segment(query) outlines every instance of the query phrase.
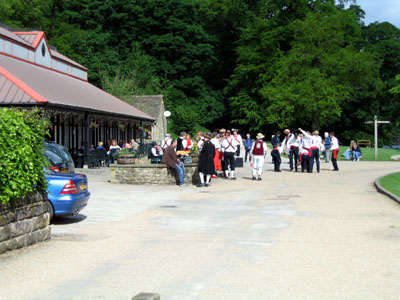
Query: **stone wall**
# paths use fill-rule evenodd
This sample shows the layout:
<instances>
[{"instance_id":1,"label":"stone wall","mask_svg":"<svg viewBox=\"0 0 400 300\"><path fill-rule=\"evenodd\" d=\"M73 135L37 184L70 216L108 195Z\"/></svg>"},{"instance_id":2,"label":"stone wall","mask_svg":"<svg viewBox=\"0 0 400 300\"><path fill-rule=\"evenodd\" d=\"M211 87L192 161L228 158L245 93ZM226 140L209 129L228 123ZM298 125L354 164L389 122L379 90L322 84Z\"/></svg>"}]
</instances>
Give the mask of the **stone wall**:
<instances>
[{"instance_id":1,"label":"stone wall","mask_svg":"<svg viewBox=\"0 0 400 300\"><path fill-rule=\"evenodd\" d=\"M31 194L25 198L19 200L14 203L10 203L5 205L0 205L0 254L10 250L17 249L50 239L49 213L47 203L47 194L37 192Z\"/></svg>"},{"instance_id":2,"label":"stone wall","mask_svg":"<svg viewBox=\"0 0 400 300\"><path fill-rule=\"evenodd\" d=\"M118 165L111 167L111 183L141 184L150 185L177 185L179 182L176 172L174 171L169 174L165 164L135 164L131 165ZM188 184L197 184L199 180L197 169L197 164L185 164L185 182Z\"/></svg>"}]
</instances>

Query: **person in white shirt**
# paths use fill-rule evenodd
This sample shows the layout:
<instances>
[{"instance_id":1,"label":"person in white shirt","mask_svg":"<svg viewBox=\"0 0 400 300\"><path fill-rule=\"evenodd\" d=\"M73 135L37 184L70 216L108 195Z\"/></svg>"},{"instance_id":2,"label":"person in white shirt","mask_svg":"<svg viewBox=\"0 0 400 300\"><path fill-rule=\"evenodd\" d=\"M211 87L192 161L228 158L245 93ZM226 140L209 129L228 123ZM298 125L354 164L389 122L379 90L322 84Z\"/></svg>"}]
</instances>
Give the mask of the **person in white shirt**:
<instances>
[{"instance_id":1,"label":"person in white shirt","mask_svg":"<svg viewBox=\"0 0 400 300\"><path fill-rule=\"evenodd\" d=\"M331 142L331 146L330 150L332 151L332 155L331 159L333 167L334 167L333 171L339 171L338 165L337 164L337 160L339 149L339 142L337 138L335 137L335 133L333 132L330 133Z\"/></svg>"},{"instance_id":2,"label":"person in white shirt","mask_svg":"<svg viewBox=\"0 0 400 300\"><path fill-rule=\"evenodd\" d=\"M218 178L217 173L219 172L217 171L222 171L221 158L221 141L217 132L214 132L212 135L211 143L214 145L215 149L215 155L214 160L215 172L216 173L211 175L211 178Z\"/></svg>"},{"instance_id":3,"label":"person in white shirt","mask_svg":"<svg viewBox=\"0 0 400 300\"><path fill-rule=\"evenodd\" d=\"M258 175L258 180L260 181L262 180L261 176L263 172L263 169L265 157L267 153L267 146L265 142L263 140L264 136L262 133L258 133L256 137L257 140L254 142L251 148L250 153L250 161L252 168L252 180L256 180L256 175Z\"/></svg>"},{"instance_id":4,"label":"person in white shirt","mask_svg":"<svg viewBox=\"0 0 400 300\"><path fill-rule=\"evenodd\" d=\"M287 129L283 132L287 132L287 136L285 139L285 144L284 148L286 148L288 152L289 156L289 162L290 170L291 172L294 168L295 169L296 173L298 171L297 167L299 159L299 154L300 138L295 133L291 133L289 129ZM294 159L294 167L293 166L293 157Z\"/></svg>"},{"instance_id":5,"label":"person in white shirt","mask_svg":"<svg viewBox=\"0 0 400 300\"><path fill-rule=\"evenodd\" d=\"M310 147L311 153L309 167L309 172L312 173L313 171L314 161L314 159L316 163L316 167L318 174L320 171L320 166L319 151L323 148L322 139L319 135L319 133L317 130L313 132L313 135L311 135L300 128L299 129L304 135L304 137L308 139L310 143L311 149Z\"/></svg>"},{"instance_id":6,"label":"person in white shirt","mask_svg":"<svg viewBox=\"0 0 400 300\"><path fill-rule=\"evenodd\" d=\"M306 171L309 172L309 166L310 148L310 144L308 140L309 139L304 138L303 134L301 132L299 135L299 148L300 160L302 172Z\"/></svg>"},{"instance_id":7,"label":"person in white shirt","mask_svg":"<svg viewBox=\"0 0 400 300\"><path fill-rule=\"evenodd\" d=\"M232 129L233 135L233 137L238 144L236 154L236 156L240 156L240 150L243 145L243 143L241 135L238 134L238 129Z\"/></svg>"},{"instance_id":8,"label":"person in white shirt","mask_svg":"<svg viewBox=\"0 0 400 300\"><path fill-rule=\"evenodd\" d=\"M187 151L192 149L193 145L193 140L192 142L190 134L186 134L186 135L182 142L183 150Z\"/></svg>"},{"instance_id":9,"label":"person in white shirt","mask_svg":"<svg viewBox=\"0 0 400 300\"><path fill-rule=\"evenodd\" d=\"M237 150L240 145L238 141L232 137L230 132L229 129L226 133L225 139L222 142L221 147L224 154L224 163L225 167L224 167L226 179L229 179L236 180L236 177L234 176L235 170L235 154Z\"/></svg>"},{"instance_id":10,"label":"person in white shirt","mask_svg":"<svg viewBox=\"0 0 400 300\"><path fill-rule=\"evenodd\" d=\"M166 134L166 138L164 139L162 143L161 148L165 150L168 146L170 146L172 141L171 134Z\"/></svg>"}]
</instances>

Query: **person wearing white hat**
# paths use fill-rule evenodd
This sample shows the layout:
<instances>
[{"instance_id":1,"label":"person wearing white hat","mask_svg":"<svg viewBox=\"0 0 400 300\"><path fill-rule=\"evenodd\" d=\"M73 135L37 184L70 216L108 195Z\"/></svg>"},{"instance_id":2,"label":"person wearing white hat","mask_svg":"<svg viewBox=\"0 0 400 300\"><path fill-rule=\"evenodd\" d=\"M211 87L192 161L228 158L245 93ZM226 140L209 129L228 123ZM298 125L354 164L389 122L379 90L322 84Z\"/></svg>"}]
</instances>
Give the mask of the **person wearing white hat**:
<instances>
[{"instance_id":1,"label":"person wearing white hat","mask_svg":"<svg viewBox=\"0 0 400 300\"><path fill-rule=\"evenodd\" d=\"M243 141L241 135L238 134L238 129L232 129L233 135L233 137L236 141L238 145L237 146L236 156L240 156L240 151L243 146Z\"/></svg>"},{"instance_id":2,"label":"person wearing white hat","mask_svg":"<svg viewBox=\"0 0 400 300\"><path fill-rule=\"evenodd\" d=\"M256 176L258 175L258 180L260 181L262 180L261 176L263 172L263 169L265 157L267 153L267 146L265 142L263 140L264 136L262 133L258 133L256 137L257 140L254 142L251 148L250 153L250 163L252 167L252 180L256 180Z\"/></svg>"},{"instance_id":3,"label":"person wearing white hat","mask_svg":"<svg viewBox=\"0 0 400 300\"><path fill-rule=\"evenodd\" d=\"M166 136L161 145L161 147L164 151L168 146L170 146L172 141L171 134L167 133Z\"/></svg>"},{"instance_id":4,"label":"person wearing white hat","mask_svg":"<svg viewBox=\"0 0 400 300\"><path fill-rule=\"evenodd\" d=\"M320 159L319 152L320 150L324 150L324 145L323 147L322 139L319 135L319 133L316 129L312 134L312 135L299 128L300 131L304 134L304 138L308 139L310 143L311 148L310 149L310 155L309 160L310 158L309 167L309 172L312 173L313 169L314 161L314 159L316 163L316 167L318 174L320 171Z\"/></svg>"}]
</instances>

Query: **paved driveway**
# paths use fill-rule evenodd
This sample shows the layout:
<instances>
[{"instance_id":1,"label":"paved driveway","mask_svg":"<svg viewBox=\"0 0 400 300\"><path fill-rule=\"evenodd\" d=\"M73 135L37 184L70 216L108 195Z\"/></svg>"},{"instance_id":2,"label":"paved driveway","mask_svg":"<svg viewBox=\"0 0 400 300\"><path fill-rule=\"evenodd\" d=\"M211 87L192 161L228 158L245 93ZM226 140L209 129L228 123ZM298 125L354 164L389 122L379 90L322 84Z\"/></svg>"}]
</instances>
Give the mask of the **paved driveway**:
<instances>
[{"instance_id":1,"label":"paved driveway","mask_svg":"<svg viewBox=\"0 0 400 300\"><path fill-rule=\"evenodd\" d=\"M108 170L88 171L90 189L92 194L88 207L77 217L58 220L52 225L52 240L41 244L0 256L0 300L41 299L128 299L140 292L160 292L162 300L233 299L399 299L400 273L400 205L377 192L373 186L374 179L385 174L400 170L400 163L339 162L340 172L332 172L330 164L322 163L321 174L294 173L287 171L287 164L283 164L283 173L273 173L271 163L266 163L262 182L251 181L248 165L238 171L238 181L214 180L209 188L167 186L163 187L116 185L110 184Z\"/></svg>"}]
</instances>

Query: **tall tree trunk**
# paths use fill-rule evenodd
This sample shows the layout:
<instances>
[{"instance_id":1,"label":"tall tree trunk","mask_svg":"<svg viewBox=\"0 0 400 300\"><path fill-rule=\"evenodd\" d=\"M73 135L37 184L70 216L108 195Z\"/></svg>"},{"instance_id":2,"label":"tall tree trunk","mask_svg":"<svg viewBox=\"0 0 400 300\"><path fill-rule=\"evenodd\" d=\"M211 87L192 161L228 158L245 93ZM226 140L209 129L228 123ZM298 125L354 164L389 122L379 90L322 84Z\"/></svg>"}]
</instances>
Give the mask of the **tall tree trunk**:
<instances>
[{"instance_id":1,"label":"tall tree trunk","mask_svg":"<svg viewBox=\"0 0 400 300\"><path fill-rule=\"evenodd\" d=\"M319 120L319 113L318 111L314 111L313 113L312 120L312 130L315 131L315 130L319 130L320 123Z\"/></svg>"}]
</instances>

